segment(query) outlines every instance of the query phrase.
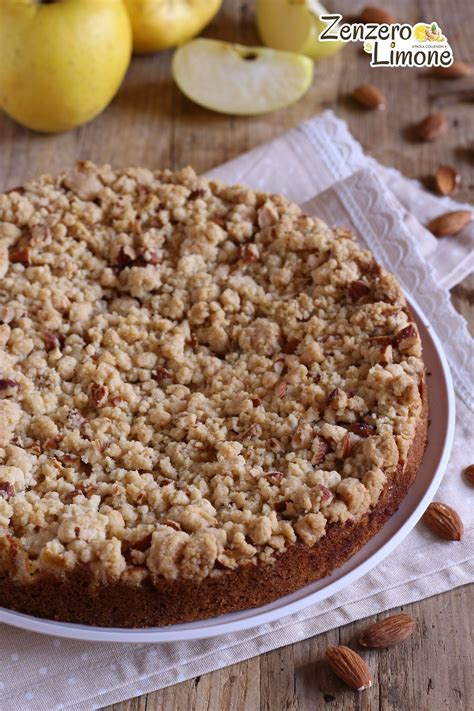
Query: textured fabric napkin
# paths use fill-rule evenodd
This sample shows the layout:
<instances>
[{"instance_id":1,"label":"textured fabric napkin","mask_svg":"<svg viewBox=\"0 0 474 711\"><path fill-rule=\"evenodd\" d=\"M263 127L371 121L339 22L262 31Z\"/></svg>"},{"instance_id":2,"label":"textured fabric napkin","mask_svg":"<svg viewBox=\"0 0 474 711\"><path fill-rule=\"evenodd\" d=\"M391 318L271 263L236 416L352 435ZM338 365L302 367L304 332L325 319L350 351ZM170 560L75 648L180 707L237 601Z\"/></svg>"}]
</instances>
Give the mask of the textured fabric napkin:
<instances>
[{"instance_id":1,"label":"textured fabric napkin","mask_svg":"<svg viewBox=\"0 0 474 711\"><path fill-rule=\"evenodd\" d=\"M292 616L246 631L209 640L151 645L98 644L55 639L0 625L0 708L4 711L39 711L61 709L88 711L179 682L378 612L442 592L474 580L474 538L469 498L473 494L459 473L471 460L469 437L473 429L473 349L466 325L450 303L448 288L462 280L474 267L474 222L457 237L437 240L421 226L432 217L459 206L447 198L439 199L427 194L420 185L366 157L345 124L328 111L309 122L209 173L228 182L241 182L262 190L284 193L332 225L350 226L381 263L395 273L409 293L413 294L443 341L456 389L457 419L453 453L439 492L439 498L454 505L464 520L466 530L463 542L449 545L436 539L422 526L416 527L399 547L372 571L335 596Z\"/></svg>"}]
</instances>

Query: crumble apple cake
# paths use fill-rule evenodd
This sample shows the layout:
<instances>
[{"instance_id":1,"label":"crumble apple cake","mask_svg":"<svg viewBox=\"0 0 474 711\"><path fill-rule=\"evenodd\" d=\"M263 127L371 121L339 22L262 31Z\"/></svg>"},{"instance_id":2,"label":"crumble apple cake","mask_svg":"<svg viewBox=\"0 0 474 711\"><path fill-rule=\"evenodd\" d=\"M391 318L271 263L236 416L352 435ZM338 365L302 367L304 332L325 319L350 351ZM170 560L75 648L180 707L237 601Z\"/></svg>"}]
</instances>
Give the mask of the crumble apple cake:
<instances>
[{"instance_id":1,"label":"crumble apple cake","mask_svg":"<svg viewBox=\"0 0 474 711\"><path fill-rule=\"evenodd\" d=\"M136 169L118 171L84 162L56 177L46 176L0 196L0 605L42 617L96 625L136 627L172 624L263 604L332 572L374 535L399 506L419 468L426 440L427 404L421 343L399 283L356 244L350 233L306 216L283 198L199 178L190 167L177 172Z\"/></svg>"}]
</instances>

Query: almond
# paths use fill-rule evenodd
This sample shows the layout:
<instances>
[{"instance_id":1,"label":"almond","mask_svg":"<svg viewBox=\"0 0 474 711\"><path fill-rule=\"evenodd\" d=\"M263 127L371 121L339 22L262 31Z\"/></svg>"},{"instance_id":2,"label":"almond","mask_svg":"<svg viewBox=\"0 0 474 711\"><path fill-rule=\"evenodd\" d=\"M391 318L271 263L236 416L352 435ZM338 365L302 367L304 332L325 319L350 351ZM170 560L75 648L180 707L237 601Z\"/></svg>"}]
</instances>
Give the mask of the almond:
<instances>
[{"instance_id":1,"label":"almond","mask_svg":"<svg viewBox=\"0 0 474 711\"><path fill-rule=\"evenodd\" d=\"M321 499L322 502L326 502L333 497L333 494L331 490L325 486L321 484L320 483L319 488Z\"/></svg>"},{"instance_id":2,"label":"almond","mask_svg":"<svg viewBox=\"0 0 474 711\"><path fill-rule=\"evenodd\" d=\"M8 482L0 482L0 497L8 499L9 498L13 497L15 492L13 486Z\"/></svg>"},{"instance_id":3,"label":"almond","mask_svg":"<svg viewBox=\"0 0 474 711\"><path fill-rule=\"evenodd\" d=\"M461 78L469 76L473 73L473 69L471 65L461 61L457 61L446 67L441 66L437 67L432 67L429 72L429 76L434 76L442 78Z\"/></svg>"},{"instance_id":4,"label":"almond","mask_svg":"<svg viewBox=\"0 0 474 711\"><path fill-rule=\"evenodd\" d=\"M10 379L0 379L0 391L9 390L20 387L20 383L17 381Z\"/></svg>"},{"instance_id":5,"label":"almond","mask_svg":"<svg viewBox=\"0 0 474 711\"><path fill-rule=\"evenodd\" d=\"M271 471L264 475L264 478L268 480L271 484L276 485L278 485L281 481L286 476L283 472L279 471Z\"/></svg>"},{"instance_id":6,"label":"almond","mask_svg":"<svg viewBox=\"0 0 474 711\"><path fill-rule=\"evenodd\" d=\"M108 396L108 388L102 384L92 383L90 387L89 396L89 406L96 408L100 407L105 404Z\"/></svg>"},{"instance_id":7,"label":"almond","mask_svg":"<svg viewBox=\"0 0 474 711\"><path fill-rule=\"evenodd\" d=\"M80 429L85 425L87 421L77 408L73 408L68 411L67 416L69 422L72 428L76 429Z\"/></svg>"},{"instance_id":8,"label":"almond","mask_svg":"<svg viewBox=\"0 0 474 711\"><path fill-rule=\"evenodd\" d=\"M30 266L31 262L29 249L27 247L23 248L13 249L9 254L9 259L11 263L19 263L26 267Z\"/></svg>"},{"instance_id":9,"label":"almond","mask_svg":"<svg viewBox=\"0 0 474 711\"><path fill-rule=\"evenodd\" d=\"M286 340L282 348L283 353L289 355L291 355L295 353L300 343L300 339L289 339L287 340Z\"/></svg>"},{"instance_id":10,"label":"almond","mask_svg":"<svg viewBox=\"0 0 474 711\"><path fill-rule=\"evenodd\" d=\"M427 229L431 231L436 237L452 236L456 235L472 221L472 213L467 210L460 210L442 214L427 224Z\"/></svg>"},{"instance_id":11,"label":"almond","mask_svg":"<svg viewBox=\"0 0 474 711\"><path fill-rule=\"evenodd\" d=\"M89 499L94 495L97 489L95 485L90 482L79 482L75 487L75 491L79 494L83 494L85 498Z\"/></svg>"},{"instance_id":12,"label":"almond","mask_svg":"<svg viewBox=\"0 0 474 711\"><path fill-rule=\"evenodd\" d=\"M197 188L190 193L188 197L189 200L194 200L202 198L206 195L206 189L204 188Z\"/></svg>"},{"instance_id":13,"label":"almond","mask_svg":"<svg viewBox=\"0 0 474 711\"><path fill-rule=\"evenodd\" d=\"M465 477L469 483L474 484L474 465L470 465L464 469L464 474Z\"/></svg>"},{"instance_id":14,"label":"almond","mask_svg":"<svg viewBox=\"0 0 474 711\"><path fill-rule=\"evenodd\" d=\"M158 382L160 382L167 379L172 379L173 375L170 371L163 367L159 367L157 370L152 373L152 379Z\"/></svg>"},{"instance_id":15,"label":"almond","mask_svg":"<svg viewBox=\"0 0 474 711\"><path fill-rule=\"evenodd\" d=\"M347 294L348 298L351 302L355 303L366 296L370 293L370 287L366 284L358 279L354 281L350 282L347 288Z\"/></svg>"},{"instance_id":16,"label":"almond","mask_svg":"<svg viewBox=\"0 0 474 711\"><path fill-rule=\"evenodd\" d=\"M271 437L268 441L270 449L274 452L279 454L282 450L282 445L280 441L276 438L275 437Z\"/></svg>"},{"instance_id":17,"label":"almond","mask_svg":"<svg viewBox=\"0 0 474 711\"><path fill-rule=\"evenodd\" d=\"M360 21L364 23L387 24L392 24L396 21L394 16L388 11L383 8L376 6L366 6L361 12L359 16Z\"/></svg>"},{"instance_id":18,"label":"almond","mask_svg":"<svg viewBox=\"0 0 474 711\"><path fill-rule=\"evenodd\" d=\"M137 255L132 247L128 245L123 245L120 249L117 255L116 261L116 265L123 268L132 264L135 260Z\"/></svg>"},{"instance_id":19,"label":"almond","mask_svg":"<svg viewBox=\"0 0 474 711\"><path fill-rule=\"evenodd\" d=\"M362 658L355 652L347 646L339 645L330 647L326 651L326 658L333 672L344 682L352 688L361 691L372 686L372 679L368 667Z\"/></svg>"},{"instance_id":20,"label":"almond","mask_svg":"<svg viewBox=\"0 0 474 711\"><path fill-rule=\"evenodd\" d=\"M346 459L350 454L352 450L352 440L349 434L350 433L346 433L342 439L339 448L340 459Z\"/></svg>"},{"instance_id":21,"label":"almond","mask_svg":"<svg viewBox=\"0 0 474 711\"><path fill-rule=\"evenodd\" d=\"M349 431L359 436L360 437L365 438L370 436L375 433L376 429L374 425L363 422L354 422L349 427Z\"/></svg>"},{"instance_id":22,"label":"almond","mask_svg":"<svg viewBox=\"0 0 474 711\"><path fill-rule=\"evenodd\" d=\"M324 405L324 409L325 408L329 407L332 401L337 397L339 393L339 389L338 388L334 388L334 389L330 391L326 397Z\"/></svg>"},{"instance_id":23,"label":"almond","mask_svg":"<svg viewBox=\"0 0 474 711\"><path fill-rule=\"evenodd\" d=\"M378 88L371 84L361 84L353 89L352 96L359 104L369 109L374 109L383 110L386 106L385 96Z\"/></svg>"},{"instance_id":24,"label":"almond","mask_svg":"<svg viewBox=\"0 0 474 711\"><path fill-rule=\"evenodd\" d=\"M313 440L312 447L313 455L311 459L311 463L316 465L320 464L331 450L329 443L320 435L316 435L315 439Z\"/></svg>"},{"instance_id":25,"label":"almond","mask_svg":"<svg viewBox=\"0 0 474 711\"><path fill-rule=\"evenodd\" d=\"M438 536L447 540L458 541L462 539L464 527L462 522L456 511L451 507L440 502L432 502L427 509L421 520Z\"/></svg>"},{"instance_id":26,"label":"almond","mask_svg":"<svg viewBox=\"0 0 474 711\"><path fill-rule=\"evenodd\" d=\"M461 183L461 178L458 172L452 166L446 165L441 165L438 169L435 175L435 184L438 194L443 195L453 195L457 190Z\"/></svg>"},{"instance_id":27,"label":"almond","mask_svg":"<svg viewBox=\"0 0 474 711\"><path fill-rule=\"evenodd\" d=\"M359 642L363 647L372 648L384 648L393 646L399 644L410 636L414 630L416 625L415 620L409 615L404 613L396 614L372 624L363 631L359 637Z\"/></svg>"},{"instance_id":28,"label":"almond","mask_svg":"<svg viewBox=\"0 0 474 711\"><path fill-rule=\"evenodd\" d=\"M416 127L417 134L420 139L424 141L433 141L447 132L448 128L448 122L445 116L439 113L434 113L426 116Z\"/></svg>"},{"instance_id":29,"label":"almond","mask_svg":"<svg viewBox=\"0 0 474 711\"><path fill-rule=\"evenodd\" d=\"M414 346L418 340L418 334L416 328L414 324L410 323L405 327L398 331L393 338L393 346L397 347L401 352L408 350Z\"/></svg>"},{"instance_id":30,"label":"almond","mask_svg":"<svg viewBox=\"0 0 474 711\"><path fill-rule=\"evenodd\" d=\"M56 348L62 348L65 344L65 339L64 335L53 332L48 330L44 330L43 337L45 345L45 349L48 351L54 350Z\"/></svg>"},{"instance_id":31,"label":"almond","mask_svg":"<svg viewBox=\"0 0 474 711\"><path fill-rule=\"evenodd\" d=\"M245 263L248 264L254 263L258 260L259 256L258 248L253 244L247 244L240 247L239 254L240 259Z\"/></svg>"},{"instance_id":32,"label":"almond","mask_svg":"<svg viewBox=\"0 0 474 711\"><path fill-rule=\"evenodd\" d=\"M256 423L252 423L248 429L241 435L243 439L253 439L260 438L262 434L262 428L260 424Z\"/></svg>"},{"instance_id":33,"label":"almond","mask_svg":"<svg viewBox=\"0 0 474 711\"><path fill-rule=\"evenodd\" d=\"M55 437L51 437L45 440L43 447L44 450L53 449L57 449L64 438L64 435L56 435Z\"/></svg>"}]
</instances>

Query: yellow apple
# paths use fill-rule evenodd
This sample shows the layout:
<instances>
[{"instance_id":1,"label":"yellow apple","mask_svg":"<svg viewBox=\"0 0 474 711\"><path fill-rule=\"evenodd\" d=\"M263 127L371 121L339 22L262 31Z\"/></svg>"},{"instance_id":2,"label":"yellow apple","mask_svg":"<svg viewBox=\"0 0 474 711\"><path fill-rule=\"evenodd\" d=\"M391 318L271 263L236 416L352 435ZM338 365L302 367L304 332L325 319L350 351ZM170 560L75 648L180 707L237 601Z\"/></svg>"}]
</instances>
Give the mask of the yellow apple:
<instances>
[{"instance_id":1,"label":"yellow apple","mask_svg":"<svg viewBox=\"0 0 474 711\"><path fill-rule=\"evenodd\" d=\"M119 88L130 61L132 45L130 22L122 0L0 0L0 107L11 117L26 127L43 132L57 132L67 130L91 120L107 106Z\"/></svg>"},{"instance_id":2,"label":"yellow apple","mask_svg":"<svg viewBox=\"0 0 474 711\"><path fill-rule=\"evenodd\" d=\"M136 53L147 53L165 49L185 42L199 34L219 10L222 0L124 0L131 19L133 35L133 48Z\"/></svg>"},{"instance_id":3,"label":"yellow apple","mask_svg":"<svg viewBox=\"0 0 474 711\"><path fill-rule=\"evenodd\" d=\"M318 0L257 0L256 10L258 30L263 43L269 47L287 51L300 52L316 60L331 56L340 50L345 44L340 41L319 41L319 35L328 25L320 20L318 16L329 13Z\"/></svg>"},{"instance_id":4,"label":"yellow apple","mask_svg":"<svg viewBox=\"0 0 474 711\"><path fill-rule=\"evenodd\" d=\"M173 76L181 91L189 98L201 106L219 112L234 115L254 115L269 112L286 106L298 100L308 89L312 81L314 64L311 59L300 54L279 51L263 47L252 47L215 40L198 38L178 48L173 56L172 67Z\"/></svg>"}]
</instances>

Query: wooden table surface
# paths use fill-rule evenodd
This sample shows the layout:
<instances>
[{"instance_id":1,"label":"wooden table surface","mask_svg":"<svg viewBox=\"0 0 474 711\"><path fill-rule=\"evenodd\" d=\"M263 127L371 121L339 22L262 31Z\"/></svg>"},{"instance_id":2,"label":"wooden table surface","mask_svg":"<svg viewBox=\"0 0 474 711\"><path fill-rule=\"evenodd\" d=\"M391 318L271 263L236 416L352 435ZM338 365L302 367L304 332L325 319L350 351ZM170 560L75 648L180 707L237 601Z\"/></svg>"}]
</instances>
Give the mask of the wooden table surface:
<instances>
[{"instance_id":1,"label":"wooden table surface","mask_svg":"<svg viewBox=\"0 0 474 711\"><path fill-rule=\"evenodd\" d=\"M175 89L170 74L170 51L151 57L135 57L118 96L106 112L89 125L59 136L43 136L24 130L0 114L0 189L11 187L39 173L57 171L79 158L125 166L129 164L176 168L189 163L202 172L241 153L331 106L347 122L353 134L379 162L397 167L408 176L425 179L442 163L455 165L464 180L458 198L474 202L474 120L472 79L452 80L428 79L415 69L371 69L359 46L351 45L333 59L316 64L314 84L306 96L294 106L264 117L236 118L218 115L193 105ZM374 675L374 688L361 694L345 689L322 661L327 645L349 642L368 621L360 621L227 668L113 707L114 711L220 711L341 710L452 711L473 708L472 669L472 589L460 588L402 608L418 619L417 632L402 646L383 653L365 654ZM474 28L474 3L470 0L394 0L381 4L394 11L399 19L410 23L436 20L454 48L455 57L474 64L474 46L469 29ZM221 12L207 31L207 35L250 44L256 42L252 1L226 0ZM448 135L433 144L417 143L410 139L410 127L432 110L442 110L450 120ZM365 81L377 84L387 96L387 111L369 112L360 109L346 96L354 86ZM474 331L474 282L471 276L453 290L453 300ZM330 7L350 16L366 3L337 0Z\"/></svg>"}]
</instances>

